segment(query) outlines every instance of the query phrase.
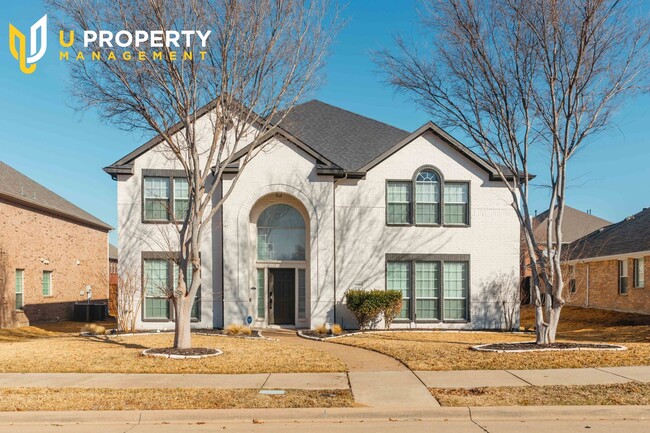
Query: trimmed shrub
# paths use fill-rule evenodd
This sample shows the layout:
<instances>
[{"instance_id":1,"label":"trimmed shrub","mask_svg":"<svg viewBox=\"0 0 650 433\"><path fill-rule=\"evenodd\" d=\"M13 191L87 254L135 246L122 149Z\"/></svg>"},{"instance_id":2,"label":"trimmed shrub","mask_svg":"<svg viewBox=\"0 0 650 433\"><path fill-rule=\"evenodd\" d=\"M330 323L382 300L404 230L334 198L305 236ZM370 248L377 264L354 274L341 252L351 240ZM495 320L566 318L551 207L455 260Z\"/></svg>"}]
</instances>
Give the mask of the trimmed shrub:
<instances>
[{"instance_id":1,"label":"trimmed shrub","mask_svg":"<svg viewBox=\"0 0 650 433\"><path fill-rule=\"evenodd\" d=\"M400 291L394 290L372 290L368 291L355 289L346 291L346 302L348 307L353 313L358 321L360 329L374 329L381 319L382 314L388 329L393 320L401 310L402 306L402 295Z\"/></svg>"}]
</instances>

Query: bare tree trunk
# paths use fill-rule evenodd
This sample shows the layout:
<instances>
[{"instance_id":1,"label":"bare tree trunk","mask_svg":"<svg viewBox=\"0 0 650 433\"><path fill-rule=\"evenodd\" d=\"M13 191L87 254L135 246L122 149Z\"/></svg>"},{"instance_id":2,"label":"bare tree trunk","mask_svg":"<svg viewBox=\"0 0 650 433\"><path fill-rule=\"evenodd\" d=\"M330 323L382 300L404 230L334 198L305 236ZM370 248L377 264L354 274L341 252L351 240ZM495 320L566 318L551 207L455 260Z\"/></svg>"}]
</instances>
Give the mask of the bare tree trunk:
<instances>
[{"instance_id":1,"label":"bare tree trunk","mask_svg":"<svg viewBox=\"0 0 650 433\"><path fill-rule=\"evenodd\" d=\"M191 314L192 304L193 306L193 300L188 297L182 297L175 300L176 318L176 322L174 338L174 348L181 349L187 349L191 348L191 320L188 319Z\"/></svg>"}]
</instances>

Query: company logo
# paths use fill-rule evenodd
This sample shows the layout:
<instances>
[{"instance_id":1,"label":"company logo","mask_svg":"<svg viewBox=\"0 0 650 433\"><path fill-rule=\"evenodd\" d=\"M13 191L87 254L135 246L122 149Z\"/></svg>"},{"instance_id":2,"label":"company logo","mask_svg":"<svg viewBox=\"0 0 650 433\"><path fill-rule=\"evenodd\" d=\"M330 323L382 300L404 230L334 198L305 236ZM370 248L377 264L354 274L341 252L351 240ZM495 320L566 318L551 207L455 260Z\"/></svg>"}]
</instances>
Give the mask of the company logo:
<instances>
[{"instance_id":1,"label":"company logo","mask_svg":"<svg viewBox=\"0 0 650 433\"><path fill-rule=\"evenodd\" d=\"M21 71L26 74L32 74L36 69L36 64L43 56L47 48L47 15L45 15L31 26L29 39L30 45L29 56L27 56L27 40L24 34L11 24L9 24L9 48L12 55L18 61Z\"/></svg>"}]
</instances>

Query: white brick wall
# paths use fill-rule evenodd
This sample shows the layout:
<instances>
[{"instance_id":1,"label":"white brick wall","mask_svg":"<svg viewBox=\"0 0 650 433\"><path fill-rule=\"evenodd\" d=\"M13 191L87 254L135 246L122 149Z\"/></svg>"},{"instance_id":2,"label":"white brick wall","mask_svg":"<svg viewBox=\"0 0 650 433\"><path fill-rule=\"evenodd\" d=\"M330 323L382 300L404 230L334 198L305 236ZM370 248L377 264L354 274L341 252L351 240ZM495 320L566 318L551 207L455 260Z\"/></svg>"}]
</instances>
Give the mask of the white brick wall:
<instances>
[{"instance_id":1,"label":"white brick wall","mask_svg":"<svg viewBox=\"0 0 650 433\"><path fill-rule=\"evenodd\" d=\"M486 287L498 274L511 273L518 277L519 251L519 229L508 190L497 182L490 181L486 172L430 133L426 133L370 170L364 180L339 180L334 188L332 177L316 175L314 158L284 140L274 139L245 168L223 208L223 233L220 213L215 217L203 240L202 322L196 326L209 327L244 321L247 315L255 316L256 294L249 289L256 286L256 234L251 215L270 203L290 201L306 213L309 229L308 255L309 259L308 276L309 286L307 319L297 325L311 327L334 319L333 303L337 299L337 321L349 327L357 326L343 302L346 289L357 287L385 289L385 254L390 253L470 254L471 323L465 324L438 324L426 326L453 328L498 328L503 326L501 301L486 294ZM433 165L441 171L446 180L470 181L471 227L387 227L385 219L385 184L387 179L410 180L417 169L424 165ZM141 172L143 168L178 169L177 165L159 152L153 150L136 159L133 176L118 176L118 201L120 269L140 268L141 251L162 251L173 233L165 232L165 225L141 224ZM174 324L146 323L138 322L140 328L170 328ZM221 322L221 267L223 266L224 323ZM231 187L233 175L224 178L223 191ZM336 296L334 286L334 248L336 242ZM336 240L334 234L334 209L336 209ZM511 308L518 309L517 303L512 303ZM396 326L425 326L410 324ZM221 258L223 236L223 264Z\"/></svg>"}]
</instances>

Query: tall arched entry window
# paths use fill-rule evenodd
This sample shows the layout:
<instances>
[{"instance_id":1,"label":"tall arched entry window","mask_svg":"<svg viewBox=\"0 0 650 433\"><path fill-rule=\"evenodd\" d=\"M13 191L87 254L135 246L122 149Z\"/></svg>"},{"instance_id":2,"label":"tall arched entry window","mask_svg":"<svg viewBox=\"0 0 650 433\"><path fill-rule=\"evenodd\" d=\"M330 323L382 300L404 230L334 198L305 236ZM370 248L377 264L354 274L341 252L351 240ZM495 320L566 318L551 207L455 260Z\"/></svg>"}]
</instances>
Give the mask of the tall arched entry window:
<instances>
[{"instance_id":1,"label":"tall arched entry window","mask_svg":"<svg viewBox=\"0 0 650 433\"><path fill-rule=\"evenodd\" d=\"M309 232L308 217L301 203L293 197L281 197L282 202L273 204L252 213L252 220L256 225L256 270L253 277L257 288L256 299L256 319L259 325L293 325L301 327L309 326L308 307L309 297L308 258L309 254L307 240Z\"/></svg>"},{"instance_id":2,"label":"tall arched entry window","mask_svg":"<svg viewBox=\"0 0 650 433\"><path fill-rule=\"evenodd\" d=\"M292 206L285 204L277 204L269 207L263 211L258 220L257 225L257 260L284 261L305 261L305 222L301 214Z\"/></svg>"}]
</instances>

